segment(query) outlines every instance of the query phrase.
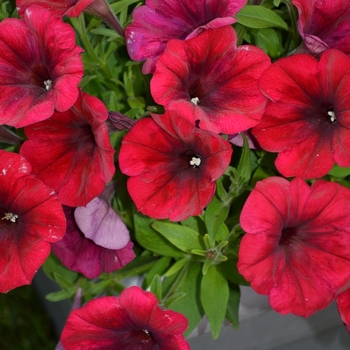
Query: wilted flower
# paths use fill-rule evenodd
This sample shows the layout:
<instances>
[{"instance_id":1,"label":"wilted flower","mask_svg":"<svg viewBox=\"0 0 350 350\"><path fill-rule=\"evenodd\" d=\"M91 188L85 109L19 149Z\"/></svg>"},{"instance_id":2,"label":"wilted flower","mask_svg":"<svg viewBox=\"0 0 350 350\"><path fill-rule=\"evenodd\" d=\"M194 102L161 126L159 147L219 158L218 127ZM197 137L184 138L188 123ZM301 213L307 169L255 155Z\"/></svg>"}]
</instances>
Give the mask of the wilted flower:
<instances>
[{"instance_id":1,"label":"wilted flower","mask_svg":"<svg viewBox=\"0 0 350 350\"><path fill-rule=\"evenodd\" d=\"M162 115L152 115L153 119L145 118L138 121L128 134L124 137L119 157L119 163L121 171L130 177L127 183L128 192L135 203L138 210L153 218L161 219L168 218L172 221L181 221L192 215L199 215L211 200L215 192L215 181L224 173L230 162L232 151L231 145L219 135L196 127L172 110Z\"/></svg>"},{"instance_id":2,"label":"wilted flower","mask_svg":"<svg viewBox=\"0 0 350 350\"><path fill-rule=\"evenodd\" d=\"M145 74L154 72L156 62L159 56L165 49L168 41L172 39L178 39L182 40L189 39L196 36L208 28L217 28L223 26L229 25L235 22L234 15L246 4L247 0L146 0L146 5L135 9L132 14L134 22L127 27L125 31L128 51L131 58L136 61L146 61L143 67L143 73Z\"/></svg>"},{"instance_id":3,"label":"wilted flower","mask_svg":"<svg viewBox=\"0 0 350 350\"><path fill-rule=\"evenodd\" d=\"M248 129L258 124L263 113L267 100L258 87L258 80L265 69L270 66L270 59L263 51L256 47L248 45L236 47L237 36L232 26L225 26L213 30L209 29L193 39L184 41L178 40L170 40L164 52L159 58L156 69L151 81L151 92L154 99L158 104L164 105L166 110L175 110L194 125L198 120L200 128L219 133L234 134Z\"/></svg>"},{"instance_id":4,"label":"wilted flower","mask_svg":"<svg viewBox=\"0 0 350 350\"><path fill-rule=\"evenodd\" d=\"M269 99L265 112L259 124L253 128L253 134L257 139L262 148L270 152L279 152L275 164L278 170L286 177L295 176L307 179L320 177L326 175L331 169L335 162L342 167L350 166L350 92L349 88L350 80L350 58L339 50L326 50L318 62L313 56L305 54L292 56L278 60L267 69L262 75L259 82L260 89Z\"/></svg>"},{"instance_id":5,"label":"wilted flower","mask_svg":"<svg viewBox=\"0 0 350 350\"><path fill-rule=\"evenodd\" d=\"M246 233L243 237L239 250L238 259L238 269L257 293L269 295L270 305L277 311L283 314L292 313L306 317L328 306L347 285L350 279L350 217L348 212L350 204L350 190L336 183L318 180L310 187L303 179L296 178L290 182L284 178L270 177L258 183L249 196L241 212L240 221L242 228Z\"/></svg>"},{"instance_id":6,"label":"wilted flower","mask_svg":"<svg viewBox=\"0 0 350 350\"><path fill-rule=\"evenodd\" d=\"M0 24L0 123L18 127L22 127L49 118L55 110L63 112L69 109L74 103L78 96L78 85L83 75L83 65L81 55L82 49L75 44L75 34L73 28L50 12L40 7L34 5L26 9L22 20L12 18L3 20Z\"/></svg>"},{"instance_id":7,"label":"wilted flower","mask_svg":"<svg viewBox=\"0 0 350 350\"><path fill-rule=\"evenodd\" d=\"M20 155L0 150L0 162L1 166L0 177L0 292L5 293L14 288L31 283L33 276L46 259L50 253L50 242L55 242L62 238L66 227L65 217L60 203L53 190L45 186L43 182L31 174L31 165Z\"/></svg>"},{"instance_id":8,"label":"wilted flower","mask_svg":"<svg viewBox=\"0 0 350 350\"><path fill-rule=\"evenodd\" d=\"M292 2L297 8L299 13L298 28L307 49L312 53L317 55L330 48L338 49L350 55L350 2L342 0L293 0Z\"/></svg>"},{"instance_id":9,"label":"wilted flower","mask_svg":"<svg viewBox=\"0 0 350 350\"><path fill-rule=\"evenodd\" d=\"M97 278L103 272L109 273L118 270L134 259L133 244L130 240L129 233L125 225L115 211L106 201L98 197L94 199L85 207L72 208L64 206L64 210L67 220L67 230L63 238L58 242L52 245L52 250L61 261L63 265L74 271L78 272L89 278Z\"/></svg>"},{"instance_id":10,"label":"wilted flower","mask_svg":"<svg viewBox=\"0 0 350 350\"><path fill-rule=\"evenodd\" d=\"M84 206L95 197L101 194L106 185L111 179L115 171L114 162L114 150L111 146L106 122L108 111L102 102L97 98L81 92L74 106L66 112L57 112L48 120L26 127L25 132L29 140L25 141L20 150L21 154L31 163L34 172L46 184L58 192L58 196L62 204L70 206Z\"/></svg>"},{"instance_id":11,"label":"wilted flower","mask_svg":"<svg viewBox=\"0 0 350 350\"><path fill-rule=\"evenodd\" d=\"M173 350L186 350L190 349L182 333L186 330L188 323L186 318L179 313L169 310L163 310L158 305L158 301L154 295L137 287L125 288L119 297L109 296L91 300L81 308L72 311L62 332L61 341L66 350L88 349L93 350L113 349L118 350L152 349Z\"/></svg>"}]
</instances>

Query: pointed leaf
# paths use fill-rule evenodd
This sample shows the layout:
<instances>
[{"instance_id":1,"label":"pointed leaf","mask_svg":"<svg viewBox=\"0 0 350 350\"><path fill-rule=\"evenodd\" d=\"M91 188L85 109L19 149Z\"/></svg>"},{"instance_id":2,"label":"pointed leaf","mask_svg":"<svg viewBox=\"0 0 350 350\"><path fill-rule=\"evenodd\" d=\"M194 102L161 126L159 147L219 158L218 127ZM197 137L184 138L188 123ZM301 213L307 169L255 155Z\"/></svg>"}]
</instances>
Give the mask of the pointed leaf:
<instances>
[{"instance_id":1,"label":"pointed leaf","mask_svg":"<svg viewBox=\"0 0 350 350\"><path fill-rule=\"evenodd\" d=\"M170 308L175 311L182 313L188 319L189 325L184 335L187 336L195 329L201 320L204 314L204 311L200 299L200 291L202 274L201 271L201 265L194 263L190 268L184 279L179 287L176 291L176 293L186 293L185 297L179 299L172 303Z\"/></svg>"},{"instance_id":2,"label":"pointed leaf","mask_svg":"<svg viewBox=\"0 0 350 350\"><path fill-rule=\"evenodd\" d=\"M215 340L218 337L225 318L227 304L229 299L229 290L228 283L226 279L216 267L216 265L212 265L202 279L201 288L201 301L210 325L212 335Z\"/></svg>"},{"instance_id":3,"label":"pointed leaf","mask_svg":"<svg viewBox=\"0 0 350 350\"><path fill-rule=\"evenodd\" d=\"M236 14L237 22L247 27L254 28L261 28L276 27L281 28L288 31L288 26L286 22L274 12L262 6L254 5L246 5Z\"/></svg>"},{"instance_id":4,"label":"pointed leaf","mask_svg":"<svg viewBox=\"0 0 350 350\"><path fill-rule=\"evenodd\" d=\"M187 227L182 226L177 224L161 222L156 220L151 226L160 233L174 245L178 248L182 250L187 253L190 253L192 249L204 249L204 245L203 240L199 233Z\"/></svg>"},{"instance_id":5,"label":"pointed leaf","mask_svg":"<svg viewBox=\"0 0 350 350\"><path fill-rule=\"evenodd\" d=\"M215 196L214 196L211 202L206 209L205 214L205 222L212 245L214 244L216 239L216 235L221 225L223 224L227 217L229 212L230 206L224 203Z\"/></svg>"},{"instance_id":6,"label":"pointed leaf","mask_svg":"<svg viewBox=\"0 0 350 350\"><path fill-rule=\"evenodd\" d=\"M239 328L239 314L240 294L240 290L239 286L235 284L229 283L229 298L227 306L225 318L229 321L231 326L236 330L240 329Z\"/></svg>"},{"instance_id":7,"label":"pointed leaf","mask_svg":"<svg viewBox=\"0 0 350 350\"><path fill-rule=\"evenodd\" d=\"M134 214L134 221L136 238L140 245L149 250L160 255L164 256L168 256L177 258L181 258L185 254L175 246L167 239L162 235L151 227L153 220L139 214Z\"/></svg>"},{"instance_id":8,"label":"pointed leaf","mask_svg":"<svg viewBox=\"0 0 350 350\"><path fill-rule=\"evenodd\" d=\"M245 182L248 182L250 180L251 172L251 159L250 154L251 154L247 138L244 133L242 133L243 141L243 148L239 164L237 168L237 171L241 179L244 179Z\"/></svg>"}]
</instances>

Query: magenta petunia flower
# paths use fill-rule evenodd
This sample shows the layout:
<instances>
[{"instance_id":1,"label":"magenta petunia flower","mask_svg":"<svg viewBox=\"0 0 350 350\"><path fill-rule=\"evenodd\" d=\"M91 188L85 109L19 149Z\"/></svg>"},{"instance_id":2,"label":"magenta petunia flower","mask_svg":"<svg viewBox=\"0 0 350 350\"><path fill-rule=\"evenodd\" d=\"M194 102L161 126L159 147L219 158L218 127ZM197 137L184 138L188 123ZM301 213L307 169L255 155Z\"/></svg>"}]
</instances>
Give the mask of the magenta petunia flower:
<instances>
[{"instance_id":1,"label":"magenta petunia flower","mask_svg":"<svg viewBox=\"0 0 350 350\"><path fill-rule=\"evenodd\" d=\"M42 7L48 10L58 16L62 16L66 15L69 17L75 17L79 16L86 7L91 4L95 0L58 0L60 1L54 0L16 0L17 11L21 17L23 17L26 9L30 6L34 4Z\"/></svg>"},{"instance_id":2,"label":"magenta petunia flower","mask_svg":"<svg viewBox=\"0 0 350 350\"><path fill-rule=\"evenodd\" d=\"M52 244L52 250L61 261L63 265L74 271L78 272L91 279L96 278L103 272L110 273L115 271L123 267L134 259L133 244L130 240L129 234L125 225L115 211L111 212L107 203L100 199L96 199L90 202L84 212L84 207L73 208L64 206L64 210L67 221L67 230L63 238L58 242ZM87 214L92 212L92 206L96 209L92 216L95 220L87 229L84 224L79 226L77 222L81 221ZM87 237L91 230L95 230L93 237ZM78 208L84 213L76 212ZM95 214L99 212L100 216Z\"/></svg>"},{"instance_id":3,"label":"magenta petunia flower","mask_svg":"<svg viewBox=\"0 0 350 350\"><path fill-rule=\"evenodd\" d=\"M89 349L94 350L112 349L119 350L152 349L173 350L189 350L190 348L183 335L188 325L187 319L182 314L169 310L165 310L159 307L157 298L152 294L138 287L134 286L125 289L119 297L109 296L92 300L79 309L73 310L69 316L61 336L62 345L67 350Z\"/></svg>"},{"instance_id":4,"label":"magenta petunia flower","mask_svg":"<svg viewBox=\"0 0 350 350\"><path fill-rule=\"evenodd\" d=\"M240 221L242 228L246 233L241 242L238 257L238 270L258 293L268 295L272 308L283 314L291 313L302 316L307 317L330 304L349 282L350 278L350 217L348 211L350 203L350 190L336 183L318 180L310 186L302 179L296 178L290 182L283 178L275 177L270 177L258 183L249 196L241 212Z\"/></svg>"},{"instance_id":5,"label":"magenta petunia flower","mask_svg":"<svg viewBox=\"0 0 350 350\"><path fill-rule=\"evenodd\" d=\"M157 219L163 219L168 218L172 221L181 221L192 215L199 215L211 200L215 192L215 181L224 173L230 162L232 151L230 144L219 135L196 127L175 112L170 111L162 115L152 115L154 119L148 118L142 119L136 123L129 133L124 137L119 157L119 163L121 171L130 177L127 183L127 189L138 210L144 214Z\"/></svg>"},{"instance_id":6,"label":"magenta petunia flower","mask_svg":"<svg viewBox=\"0 0 350 350\"><path fill-rule=\"evenodd\" d=\"M297 7L299 15L298 26L299 31L304 41L305 47L312 53L317 55L330 48L338 49L350 55L350 2L342 0L330 0L326 1L322 0L293 0L292 3Z\"/></svg>"},{"instance_id":7,"label":"magenta petunia flower","mask_svg":"<svg viewBox=\"0 0 350 350\"><path fill-rule=\"evenodd\" d=\"M49 118L55 110L63 112L69 109L74 103L78 96L78 86L83 75L83 65L81 55L82 49L75 44L75 34L71 26L67 24L50 12L38 6L34 5L26 9L22 20L12 18L3 20L0 24L0 123L18 127L22 127Z\"/></svg>"},{"instance_id":8,"label":"magenta petunia flower","mask_svg":"<svg viewBox=\"0 0 350 350\"><path fill-rule=\"evenodd\" d=\"M248 129L258 124L264 111L267 100L258 87L258 80L265 69L271 65L270 59L263 51L256 47L248 45L236 47L237 36L232 26L225 26L213 30L209 29L200 35L190 40L182 41L172 39L159 59L151 83L151 92L154 99L158 104L164 105L166 110L176 110L194 125L199 119L201 128L218 133L234 134Z\"/></svg>"},{"instance_id":9,"label":"magenta petunia flower","mask_svg":"<svg viewBox=\"0 0 350 350\"><path fill-rule=\"evenodd\" d=\"M25 141L20 150L21 154L31 163L34 173L46 184L58 192L58 197L64 205L73 206L84 206L103 191L105 184L111 180L115 170L114 163L114 150L111 146L106 122L108 111L101 101L96 98L85 93L81 92L74 106L66 112L57 112L48 120L25 127L25 132L29 140Z\"/></svg>"},{"instance_id":10,"label":"magenta petunia flower","mask_svg":"<svg viewBox=\"0 0 350 350\"><path fill-rule=\"evenodd\" d=\"M350 58L339 50L327 50L318 61L312 55L295 55L281 59L276 62L262 74L260 81L260 90L269 98L265 112L259 124L253 128L253 134L257 139L262 148L271 152L279 152L275 163L277 168L285 177L296 176L307 179L320 177L326 175L331 169L335 162L342 167L350 167L350 92L349 88L350 80Z\"/></svg>"},{"instance_id":11,"label":"magenta petunia flower","mask_svg":"<svg viewBox=\"0 0 350 350\"><path fill-rule=\"evenodd\" d=\"M158 58L162 53L166 47L168 41L172 39L178 39L183 40L192 38L209 28L216 28L232 24L236 21L233 17L246 4L247 0L198 0L194 1L190 0L146 0L146 5L136 8L133 12L133 22L125 29L127 48L130 56L133 60L138 61L146 60L143 69L143 74L153 73Z\"/></svg>"},{"instance_id":12,"label":"magenta petunia flower","mask_svg":"<svg viewBox=\"0 0 350 350\"><path fill-rule=\"evenodd\" d=\"M0 258L0 293L6 293L10 290L20 286L30 284L36 272L50 254L50 242L55 242L63 237L66 227L66 223L62 207L55 193L41 181L31 174L31 166L24 158L17 154L0 150Z\"/></svg>"}]
</instances>

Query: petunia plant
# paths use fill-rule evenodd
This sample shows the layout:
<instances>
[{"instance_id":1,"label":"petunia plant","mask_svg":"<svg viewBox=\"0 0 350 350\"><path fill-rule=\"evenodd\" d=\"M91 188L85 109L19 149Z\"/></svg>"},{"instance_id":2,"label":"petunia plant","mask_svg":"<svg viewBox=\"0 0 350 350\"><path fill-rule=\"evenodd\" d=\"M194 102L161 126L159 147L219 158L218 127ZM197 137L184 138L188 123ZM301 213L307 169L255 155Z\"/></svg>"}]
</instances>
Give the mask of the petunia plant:
<instances>
[{"instance_id":1,"label":"petunia plant","mask_svg":"<svg viewBox=\"0 0 350 350\"><path fill-rule=\"evenodd\" d=\"M0 293L30 283L40 267L61 289L45 297L52 302L68 299L75 302L62 333L57 349L189 349L188 338L203 319L207 319L213 339L218 338L224 323L239 331L240 286L250 286L257 293L268 296L271 308L279 313L308 317L336 302L340 321L350 333L350 109L349 6L347 1L312 0L64 0L0 1Z\"/></svg>"}]
</instances>

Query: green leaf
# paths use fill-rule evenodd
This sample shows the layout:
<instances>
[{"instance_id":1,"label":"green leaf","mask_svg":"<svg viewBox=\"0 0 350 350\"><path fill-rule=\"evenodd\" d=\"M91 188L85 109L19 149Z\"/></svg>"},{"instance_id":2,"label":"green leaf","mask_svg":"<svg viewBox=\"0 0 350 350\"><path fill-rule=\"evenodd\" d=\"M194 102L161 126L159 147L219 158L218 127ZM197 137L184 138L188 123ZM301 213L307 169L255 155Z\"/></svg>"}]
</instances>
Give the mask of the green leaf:
<instances>
[{"instance_id":1,"label":"green leaf","mask_svg":"<svg viewBox=\"0 0 350 350\"><path fill-rule=\"evenodd\" d=\"M182 269L182 268L186 263L188 259L187 257L184 257L173 264L171 268L165 273L165 277L171 276L177 272Z\"/></svg>"},{"instance_id":2,"label":"green leaf","mask_svg":"<svg viewBox=\"0 0 350 350\"><path fill-rule=\"evenodd\" d=\"M229 299L229 290L228 283L226 279L217 268L216 265L212 265L202 279L201 288L201 300L204 310L209 322L213 339L217 339L220 333L221 328L225 317L227 304Z\"/></svg>"},{"instance_id":3,"label":"green leaf","mask_svg":"<svg viewBox=\"0 0 350 350\"><path fill-rule=\"evenodd\" d=\"M187 227L178 224L161 222L160 221L156 221L152 223L152 227L160 233L174 245L178 248L187 253L189 253L194 249L204 249L204 245L203 240L199 233Z\"/></svg>"},{"instance_id":4,"label":"green leaf","mask_svg":"<svg viewBox=\"0 0 350 350\"><path fill-rule=\"evenodd\" d=\"M342 178L347 176L350 175L350 167L346 167L346 168L338 166L340 165L335 164L334 166L328 174L332 176Z\"/></svg>"},{"instance_id":5,"label":"green leaf","mask_svg":"<svg viewBox=\"0 0 350 350\"><path fill-rule=\"evenodd\" d=\"M242 152L240 160L237 169L238 175L239 173L240 178L244 180L244 182L248 182L250 180L251 172L251 159L250 154L251 154L248 141L246 135L243 133L241 133L243 140L244 143Z\"/></svg>"},{"instance_id":6,"label":"green leaf","mask_svg":"<svg viewBox=\"0 0 350 350\"><path fill-rule=\"evenodd\" d=\"M211 202L206 209L204 219L205 217L205 222L212 245L215 243L217 233L219 229L226 219L229 212L230 206L226 204L221 201L215 196L214 196Z\"/></svg>"},{"instance_id":7,"label":"green leaf","mask_svg":"<svg viewBox=\"0 0 350 350\"><path fill-rule=\"evenodd\" d=\"M237 22L247 27L254 28L262 28L277 27L288 31L288 26L286 22L273 11L261 6L255 5L246 5L236 14Z\"/></svg>"},{"instance_id":8,"label":"green leaf","mask_svg":"<svg viewBox=\"0 0 350 350\"><path fill-rule=\"evenodd\" d=\"M237 267L237 258L235 259L230 259L221 263L217 266L220 271L226 278L226 279L235 284L248 286L251 284L245 280L243 276L239 274Z\"/></svg>"},{"instance_id":9,"label":"green leaf","mask_svg":"<svg viewBox=\"0 0 350 350\"><path fill-rule=\"evenodd\" d=\"M225 316L226 318L234 329L237 330L239 329L239 315L240 293L240 289L238 285L229 283L229 298L226 311L226 315Z\"/></svg>"},{"instance_id":10,"label":"green leaf","mask_svg":"<svg viewBox=\"0 0 350 350\"><path fill-rule=\"evenodd\" d=\"M115 14L117 14L122 11L122 10L135 3L140 2L140 0L121 0L123 1L119 1L112 3L114 4L110 4L110 6L112 10Z\"/></svg>"},{"instance_id":11,"label":"green leaf","mask_svg":"<svg viewBox=\"0 0 350 350\"><path fill-rule=\"evenodd\" d=\"M50 301L55 302L67 299L71 297L76 293L77 287L76 288L72 288L68 290L64 290L57 292L50 293L45 296L46 299Z\"/></svg>"},{"instance_id":12,"label":"green leaf","mask_svg":"<svg viewBox=\"0 0 350 350\"><path fill-rule=\"evenodd\" d=\"M169 240L164 237L150 226L154 220L141 215L142 214L134 213L134 222L135 232L136 238L140 245L149 250L160 255L164 256L168 256L176 258L182 258L184 254L175 246L169 242Z\"/></svg>"},{"instance_id":13,"label":"green leaf","mask_svg":"<svg viewBox=\"0 0 350 350\"><path fill-rule=\"evenodd\" d=\"M203 219L201 216L190 216L190 217L182 221L181 220L181 225L188 227L192 229L197 232L204 234L207 232Z\"/></svg>"},{"instance_id":14,"label":"green leaf","mask_svg":"<svg viewBox=\"0 0 350 350\"><path fill-rule=\"evenodd\" d=\"M200 293L202 273L201 272L201 265L197 263L193 263L183 280L181 284L174 295L178 293L186 293L186 297L177 300L172 303L170 307L173 310L181 313L188 319L189 325L184 335L187 336L195 329L201 320L204 314L204 311L200 301Z\"/></svg>"},{"instance_id":15,"label":"green leaf","mask_svg":"<svg viewBox=\"0 0 350 350\"><path fill-rule=\"evenodd\" d=\"M283 48L281 35L275 30L271 28L263 28L258 31L255 37L255 44L259 47L263 49L271 58L276 59L280 57L283 53L284 48Z\"/></svg>"},{"instance_id":16,"label":"green leaf","mask_svg":"<svg viewBox=\"0 0 350 350\"><path fill-rule=\"evenodd\" d=\"M180 293L176 293L171 296L165 301L164 305L166 309L169 309L172 304L181 298L183 298L187 294L183 292Z\"/></svg>"},{"instance_id":17,"label":"green leaf","mask_svg":"<svg viewBox=\"0 0 350 350\"><path fill-rule=\"evenodd\" d=\"M92 80L98 77L96 76L98 75L87 75L83 77L79 85L79 87L83 88L86 85Z\"/></svg>"},{"instance_id":18,"label":"green leaf","mask_svg":"<svg viewBox=\"0 0 350 350\"><path fill-rule=\"evenodd\" d=\"M103 28L96 28L91 30L91 33L98 35L106 36L107 37L113 39L119 39L120 37L120 35L114 30Z\"/></svg>"},{"instance_id":19,"label":"green leaf","mask_svg":"<svg viewBox=\"0 0 350 350\"><path fill-rule=\"evenodd\" d=\"M150 286L150 291L157 297L158 301L161 301L162 299L162 284L161 279L159 275L155 275L152 282Z\"/></svg>"},{"instance_id":20,"label":"green leaf","mask_svg":"<svg viewBox=\"0 0 350 350\"><path fill-rule=\"evenodd\" d=\"M156 275L163 275L163 274L167 269L172 259L173 258L164 256L159 259L149 271L147 274L145 279L143 283L143 288L146 289L149 287L152 282L152 281Z\"/></svg>"},{"instance_id":21,"label":"green leaf","mask_svg":"<svg viewBox=\"0 0 350 350\"><path fill-rule=\"evenodd\" d=\"M103 280L96 283L94 283L94 284L89 291L89 292L95 296L99 295L100 294L106 290L112 283L112 281L110 280Z\"/></svg>"},{"instance_id":22,"label":"green leaf","mask_svg":"<svg viewBox=\"0 0 350 350\"><path fill-rule=\"evenodd\" d=\"M55 253L51 253L45 262L43 266L43 270L48 277L54 281L56 281L55 275L59 275L67 281L73 283L77 280L78 276L78 273L70 270L62 265L61 261L53 254Z\"/></svg>"}]
</instances>

